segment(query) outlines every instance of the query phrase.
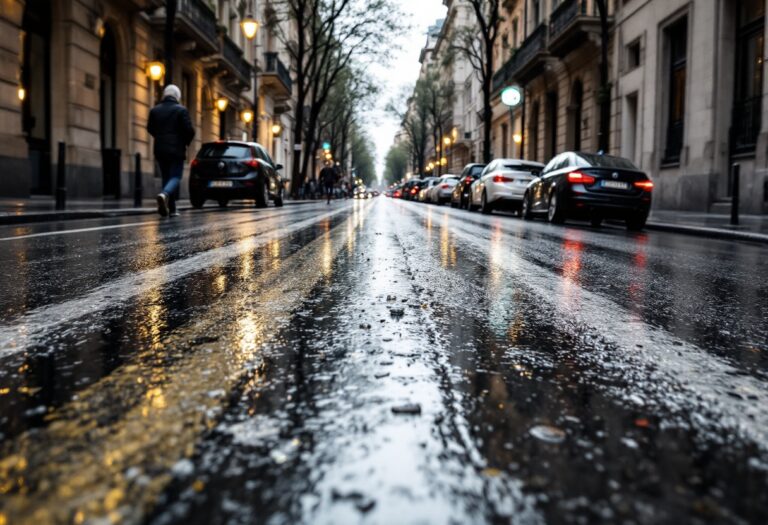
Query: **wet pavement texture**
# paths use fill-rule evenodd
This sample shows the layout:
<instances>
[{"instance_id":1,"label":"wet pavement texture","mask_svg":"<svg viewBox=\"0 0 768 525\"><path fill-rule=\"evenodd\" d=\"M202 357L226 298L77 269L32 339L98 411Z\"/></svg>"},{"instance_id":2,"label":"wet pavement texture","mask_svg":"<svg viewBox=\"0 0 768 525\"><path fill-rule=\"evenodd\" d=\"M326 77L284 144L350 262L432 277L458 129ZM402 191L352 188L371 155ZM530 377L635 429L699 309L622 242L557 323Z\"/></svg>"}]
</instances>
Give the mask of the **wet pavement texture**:
<instances>
[{"instance_id":1,"label":"wet pavement texture","mask_svg":"<svg viewBox=\"0 0 768 525\"><path fill-rule=\"evenodd\" d=\"M0 229L0 524L91 523L204 524L299 523L767 523L768 514L768 247L656 232L636 234L609 227L557 226L380 198L373 201L318 203L262 211L243 206L217 212L187 213L175 221L143 216Z\"/></svg>"}]
</instances>

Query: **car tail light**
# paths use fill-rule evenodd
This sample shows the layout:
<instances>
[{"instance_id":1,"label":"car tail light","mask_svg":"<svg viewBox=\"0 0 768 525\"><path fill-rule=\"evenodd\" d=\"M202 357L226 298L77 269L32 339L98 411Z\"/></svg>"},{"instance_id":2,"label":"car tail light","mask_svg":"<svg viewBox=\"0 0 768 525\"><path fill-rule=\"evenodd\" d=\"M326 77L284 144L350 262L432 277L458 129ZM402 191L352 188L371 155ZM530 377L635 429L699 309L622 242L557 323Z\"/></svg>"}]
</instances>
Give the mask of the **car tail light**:
<instances>
[{"instance_id":1,"label":"car tail light","mask_svg":"<svg viewBox=\"0 0 768 525\"><path fill-rule=\"evenodd\" d=\"M400 198L402 194L401 193L399 190L397 191L395 191L393 195L395 199L396 198Z\"/></svg>"},{"instance_id":2,"label":"car tail light","mask_svg":"<svg viewBox=\"0 0 768 525\"><path fill-rule=\"evenodd\" d=\"M242 164L253 169L258 169L260 166L260 161L257 159L253 158L242 162Z\"/></svg>"},{"instance_id":3,"label":"car tail light","mask_svg":"<svg viewBox=\"0 0 768 525\"><path fill-rule=\"evenodd\" d=\"M412 188L410 192L412 194L416 194L418 190L418 188Z\"/></svg>"},{"instance_id":4,"label":"car tail light","mask_svg":"<svg viewBox=\"0 0 768 525\"><path fill-rule=\"evenodd\" d=\"M441 184L440 188L443 189L449 189L451 185L443 183L445 184Z\"/></svg>"},{"instance_id":5,"label":"car tail light","mask_svg":"<svg viewBox=\"0 0 768 525\"><path fill-rule=\"evenodd\" d=\"M577 172L572 172L568 174L568 182L572 184L579 184L590 185L595 182L595 178L592 176L576 171Z\"/></svg>"},{"instance_id":6,"label":"car tail light","mask_svg":"<svg viewBox=\"0 0 768 525\"><path fill-rule=\"evenodd\" d=\"M199 160L200 159L197 158L193 159L190 165L191 168L196 168L199 164Z\"/></svg>"},{"instance_id":7,"label":"car tail light","mask_svg":"<svg viewBox=\"0 0 768 525\"><path fill-rule=\"evenodd\" d=\"M469 184L471 184L473 182L473 178L471 176L467 176L464 180L464 183Z\"/></svg>"},{"instance_id":8,"label":"car tail light","mask_svg":"<svg viewBox=\"0 0 768 525\"><path fill-rule=\"evenodd\" d=\"M496 183L503 183L514 182L514 179L501 175L497 175L493 177L493 182Z\"/></svg>"},{"instance_id":9,"label":"car tail light","mask_svg":"<svg viewBox=\"0 0 768 525\"><path fill-rule=\"evenodd\" d=\"M653 190L654 186L653 182L650 180L645 180L643 181L638 181L634 183L634 186L643 190L647 192L651 192Z\"/></svg>"}]
</instances>

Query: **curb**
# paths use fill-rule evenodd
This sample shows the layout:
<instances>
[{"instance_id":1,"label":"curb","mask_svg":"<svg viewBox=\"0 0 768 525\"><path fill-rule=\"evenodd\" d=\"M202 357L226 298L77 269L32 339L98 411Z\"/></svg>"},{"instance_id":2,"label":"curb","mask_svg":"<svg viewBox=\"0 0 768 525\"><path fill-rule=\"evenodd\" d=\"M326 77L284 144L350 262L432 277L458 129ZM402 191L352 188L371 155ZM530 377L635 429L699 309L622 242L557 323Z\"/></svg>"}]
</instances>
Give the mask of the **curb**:
<instances>
[{"instance_id":1,"label":"curb","mask_svg":"<svg viewBox=\"0 0 768 525\"><path fill-rule=\"evenodd\" d=\"M0 215L0 226L9 225L14 225L72 220L115 218L142 215L157 214L156 208L132 208L128 209L116 209L96 211L73 210L73 211L58 211L47 212ZM304 204L308 204L314 201L286 201L285 206L291 206ZM214 207L208 207L198 211L220 211L222 208ZM179 211L189 211L194 209L191 206L180 206Z\"/></svg>"},{"instance_id":2,"label":"curb","mask_svg":"<svg viewBox=\"0 0 768 525\"><path fill-rule=\"evenodd\" d=\"M725 229L702 227L681 225L666 223L648 222L645 229L649 230L676 233L684 234L694 236L720 239L725 240L736 240L753 242L763 244L768 244L768 235L750 232L725 230Z\"/></svg>"}]
</instances>

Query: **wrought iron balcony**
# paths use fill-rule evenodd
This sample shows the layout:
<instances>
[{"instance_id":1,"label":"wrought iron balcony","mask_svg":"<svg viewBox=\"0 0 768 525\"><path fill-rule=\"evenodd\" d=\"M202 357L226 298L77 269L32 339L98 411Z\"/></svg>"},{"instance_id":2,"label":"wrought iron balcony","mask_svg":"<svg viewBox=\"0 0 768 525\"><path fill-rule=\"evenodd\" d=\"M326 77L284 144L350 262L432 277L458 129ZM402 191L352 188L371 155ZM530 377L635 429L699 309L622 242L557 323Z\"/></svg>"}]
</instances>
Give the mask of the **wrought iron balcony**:
<instances>
[{"instance_id":1,"label":"wrought iron balcony","mask_svg":"<svg viewBox=\"0 0 768 525\"><path fill-rule=\"evenodd\" d=\"M601 30L599 17L596 11L595 0L566 0L553 11L550 17L549 32L549 50L551 54L561 58L573 50L579 48L582 43L588 39L590 33L599 35Z\"/></svg>"},{"instance_id":2,"label":"wrought iron balcony","mask_svg":"<svg viewBox=\"0 0 768 525\"><path fill-rule=\"evenodd\" d=\"M221 39L220 62L221 67L235 80L235 83L244 88L250 85L250 80L253 69L250 63L244 59L242 50L236 45L232 39L225 35Z\"/></svg>"},{"instance_id":3,"label":"wrought iron balcony","mask_svg":"<svg viewBox=\"0 0 768 525\"><path fill-rule=\"evenodd\" d=\"M219 49L216 15L204 0L178 0L175 22L175 33L182 37L180 41L192 41L193 45L190 52L199 56L205 56L217 53ZM156 10L150 19L155 26L161 26L165 23L166 15L165 8ZM146 2L136 2L143 4L156 4L156 2L148 1Z\"/></svg>"},{"instance_id":4,"label":"wrought iron balcony","mask_svg":"<svg viewBox=\"0 0 768 525\"><path fill-rule=\"evenodd\" d=\"M265 64L261 76L261 82L264 88L273 90L276 95L280 98L290 98L292 94L292 80L288 69L279 58L276 52L265 53Z\"/></svg>"},{"instance_id":5,"label":"wrought iron balcony","mask_svg":"<svg viewBox=\"0 0 768 525\"><path fill-rule=\"evenodd\" d=\"M546 24L541 24L524 41L521 46L493 77L493 91L497 92L507 85L518 83L524 84L538 73L547 56L547 28Z\"/></svg>"}]
</instances>

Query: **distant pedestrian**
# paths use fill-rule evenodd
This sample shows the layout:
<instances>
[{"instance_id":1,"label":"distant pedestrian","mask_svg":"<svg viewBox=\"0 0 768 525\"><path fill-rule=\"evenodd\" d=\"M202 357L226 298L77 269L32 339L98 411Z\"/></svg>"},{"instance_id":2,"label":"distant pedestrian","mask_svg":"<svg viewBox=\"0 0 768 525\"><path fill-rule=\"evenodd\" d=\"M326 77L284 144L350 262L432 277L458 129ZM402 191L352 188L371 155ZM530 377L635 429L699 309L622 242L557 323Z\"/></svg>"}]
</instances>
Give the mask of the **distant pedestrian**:
<instances>
[{"instance_id":1,"label":"distant pedestrian","mask_svg":"<svg viewBox=\"0 0 768 525\"><path fill-rule=\"evenodd\" d=\"M154 155L158 162L162 175L163 191L157 195L158 212L162 216L177 216L176 202L179 197L179 192L186 156L187 148L195 136L195 131L190 118L188 110L181 104L181 90L176 86L171 84L164 89L162 101L149 112L148 131L155 140L154 147Z\"/></svg>"},{"instance_id":2,"label":"distant pedestrian","mask_svg":"<svg viewBox=\"0 0 768 525\"><path fill-rule=\"evenodd\" d=\"M326 162L324 168L320 172L319 176L320 182L324 189L327 197L327 204L330 204L334 193L334 187L336 183L337 174L335 169L332 166L330 162Z\"/></svg>"}]
</instances>

